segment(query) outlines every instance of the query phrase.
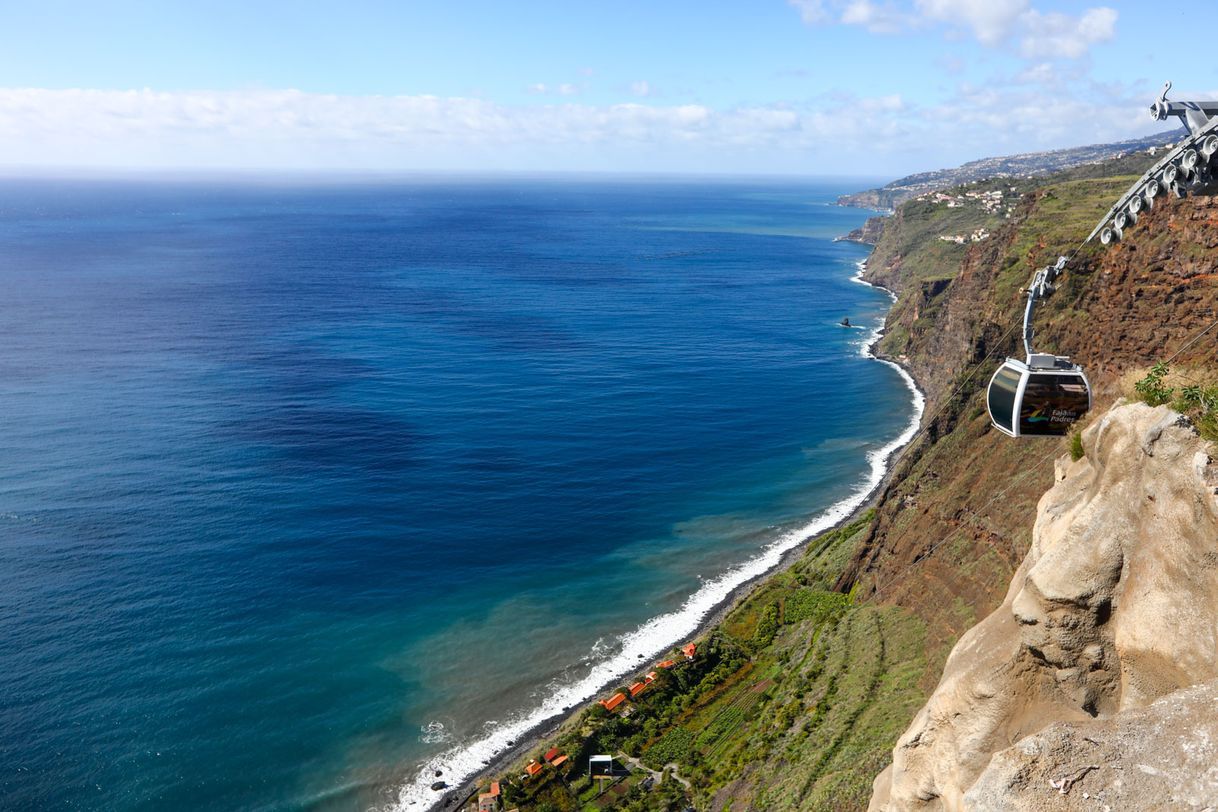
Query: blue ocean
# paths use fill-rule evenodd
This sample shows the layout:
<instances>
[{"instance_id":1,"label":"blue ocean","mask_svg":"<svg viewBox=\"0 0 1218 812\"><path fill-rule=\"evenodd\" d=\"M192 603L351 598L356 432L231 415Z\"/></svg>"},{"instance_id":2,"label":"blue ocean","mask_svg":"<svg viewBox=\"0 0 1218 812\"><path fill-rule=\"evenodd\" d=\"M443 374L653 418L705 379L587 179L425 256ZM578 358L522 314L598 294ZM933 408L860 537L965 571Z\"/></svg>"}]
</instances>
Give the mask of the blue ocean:
<instances>
[{"instance_id":1,"label":"blue ocean","mask_svg":"<svg viewBox=\"0 0 1218 812\"><path fill-rule=\"evenodd\" d=\"M0 807L7 809L182 810L424 809L434 768L458 781L524 731L686 636L732 587L773 565L781 552L858 504L917 410L903 373L864 354L892 299L853 279L866 249L831 239L861 224L869 212L835 207L834 198L869 181L480 178L317 179L264 177L251 179L0 180Z\"/></svg>"}]
</instances>

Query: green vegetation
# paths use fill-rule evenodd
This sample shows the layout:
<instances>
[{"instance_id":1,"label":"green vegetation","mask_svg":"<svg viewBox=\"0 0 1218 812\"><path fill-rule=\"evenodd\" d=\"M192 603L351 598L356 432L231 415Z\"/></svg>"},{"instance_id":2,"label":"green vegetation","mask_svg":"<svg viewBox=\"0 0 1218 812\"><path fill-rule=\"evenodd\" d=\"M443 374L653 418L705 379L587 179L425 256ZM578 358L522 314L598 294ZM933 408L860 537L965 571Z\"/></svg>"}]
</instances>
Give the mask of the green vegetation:
<instances>
[{"instance_id":1,"label":"green vegetation","mask_svg":"<svg viewBox=\"0 0 1218 812\"><path fill-rule=\"evenodd\" d=\"M648 748L644 755L643 761L655 769L661 769L669 763L687 763L694 746L693 734L686 728L681 726L677 726L668 730L655 744Z\"/></svg>"},{"instance_id":2,"label":"green vegetation","mask_svg":"<svg viewBox=\"0 0 1218 812\"><path fill-rule=\"evenodd\" d=\"M1191 383L1181 387L1179 396L1172 407L1189 417L1203 438L1213 441L1218 441L1218 384L1205 385L1197 383Z\"/></svg>"},{"instance_id":3,"label":"green vegetation","mask_svg":"<svg viewBox=\"0 0 1218 812\"><path fill-rule=\"evenodd\" d=\"M1202 382L1185 373L1174 373L1164 361L1155 364L1145 376L1134 383L1134 398L1153 406L1168 404L1175 410L1188 417L1203 438L1218 442L1218 383Z\"/></svg>"},{"instance_id":4,"label":"green vegetation","mask_svg":"<svg viewBox=\"0 0 1218 812\"><path fill-rule=\"evenodd\" d=\"M941 280L951 278L958 269L971 242L971 236L981 228L992 234L1006 222L1008 211L1033 185L1030 181L1007 178L998 178L943 190L943 194L960 198L960 203L937 202L933 197L912 199L902 205L895 216L900 228L885 228L877 244L871 267L877 267L898 261L903 274L914 280ZM1002 205L991 212L978 200L964 195L1002 192ZM967 238L963 244L942 240L941 236L961 236Z\"/></svg>"},{"instance_id":5,"label":"green vegetation","mask_svg":"<svg viewBox=\"0 0 1218 812\"><path fill-rule=\"evenodd\" d=\"M635 810L680 809L690 802L701 808L720 796L726 808L778 810L864 808L873 776L887 764L896 739L924 698L920 684L926 673L924 626L908 612L894 607L855 606L850 596L831 589L875 517L870 511L858 520L812 540L802 558L776 575L732 611L721 626L699 643L697 658L660 673L655 683L634 702L627 716L608 715L599 705L583 713L557 743L573 756L571 769L562 777L548 769L533 784L513 785L513 801L523 809ZM639 772L603 793L583 776L589 754L623 751L658 772L675 763L678 775L692 783L689 793L671 779L647 789Z\"/></svg>"},{"instance_id":6,"label":"green vegetation","mask_svg":"<svg viewBox=\"0 0 1218 812\"><path fill-rule=\"evenodd\" d=\"M779 627L779 606L777 602L772 602L765 607L761 614L754 632L751 648L755 651L763 649L772 643Z\"/></svg>"},{"instance_id":7,"label":"green vegetation","mask_svg":"<svg viewBox=\"0 0 1218 812\"><path fill-rule=\"evenodd\" d=\"M1071 436L1070 454L1073 461L1078 461L1086 454L1082 442L1081 433L1076 431Z\"/></svg>"},{"instance_id":8,"label":"green vegetation","mask_svg":"<svg viewBox=\"0 0 1218 812\"><path fill-rule=\"evenodd\" d=\"M1174 389L1165 385L1164 380L1170 369L1165 363L1161 362L1154 365L1145 377L1136 382L1134 386L1138 399L1153 407L1171 402L1174 395Z\"/></svg>"},{"instance_id":9,"label":"green vegetation","mask_svg":"<svg viewBox=\"0 0 1218 812\"><path fill-rule=\"evenodd\" d=\"M786 623L798 623L809 620L818 625L837 618L849 607L850 601L848 596L840 593L822 591L808 588L798 590L785 599L783 607L783 616Z\"/></svg>"}]
</instances>

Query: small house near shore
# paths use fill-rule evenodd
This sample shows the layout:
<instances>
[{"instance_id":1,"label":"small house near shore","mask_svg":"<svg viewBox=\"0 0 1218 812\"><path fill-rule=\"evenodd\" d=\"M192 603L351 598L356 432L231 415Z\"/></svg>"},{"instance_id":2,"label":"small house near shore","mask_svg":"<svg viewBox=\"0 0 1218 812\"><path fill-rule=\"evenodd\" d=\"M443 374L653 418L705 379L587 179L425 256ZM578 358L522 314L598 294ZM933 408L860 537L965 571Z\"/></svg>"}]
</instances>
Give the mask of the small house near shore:
<instances>
[{"instance_id":1,"label":"small house near shore","mask_svg":"<svg viewBox=\"0 0 1218 812\"><path fill-rule=\"evenodd\" d=\"M614 772L613 767L613 759L611 755L603 754L599 755L593 755L589 758L588 765L588 776L591 778L605 778L612 777Z\"/></svg>"},{"instance_id":2,"label":"small house near shore","mask_svg":"<svg viewBox=\"0 0 1218 812\"><path fill-rule=\"evenodd\" d=\"M694 659L696 652L696 645L691 642L682 648L681 650L688 661Z\"/></svg>"},{"instance_id":3,"label":"small house near shore","mask_svg":"<svg viewBox=\"0 0 1218 812\"><path fill-rule=\"evenodd\" d=\"M626 695L619 691L607 700L603 699L598 702L608 711L613 712L619 708L626 699Z\"/></svg>"}]
</instances>

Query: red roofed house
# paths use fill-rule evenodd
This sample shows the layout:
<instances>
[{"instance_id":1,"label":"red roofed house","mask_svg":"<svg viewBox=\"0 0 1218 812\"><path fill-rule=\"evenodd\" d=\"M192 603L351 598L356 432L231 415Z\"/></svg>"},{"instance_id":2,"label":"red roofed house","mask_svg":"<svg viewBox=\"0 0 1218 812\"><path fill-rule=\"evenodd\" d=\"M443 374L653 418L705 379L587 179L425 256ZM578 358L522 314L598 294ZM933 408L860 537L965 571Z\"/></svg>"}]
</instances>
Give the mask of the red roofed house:
<instances>
[{"instance_id":1,"label":"red roofed house","mask_svg":"<svg viewBox=\"0 0 1218 812\"><path fill-rule=\"evenodd\" d=\"M690 643L683 647L682 651L686 658L691 660L694 658L696 650L696 646L694 643Z\"/></svg>"},{"instance_id":2,"label":"red roofed house","mask_svg":"<svg viewBox=\"0 0 1218 812\"><path fill-rule=\"evenodd\" d=\"M501 793L500 783L496 781L491 782L488 794L492 796L498 797Z\"/></svg>"},{"instance_id":3,"label":"red roofed house","mask_svg":"<svg viewBox=\"0 0 1218 812\"><path fill-rule=\"evenodd\" d=\"M611 712L616 709L625 701L626 697L624 693L618 692L609 699L607 700L600 700L600 704L607 710Z\"/></svg>"},{"instance_id":4,"label":"red roofed house","mask_svg":"<svg viewBox=\"0 0 1218 812\"><path fill-rule=\"evenodd\" d=\"M654 682L657 677L657 672L653 671L647 674L645 680L648 683Z\"/></svg>"},{"instance_id":5,"label":"red roofed house","mask_svg":"<svg viewBox=\"0 0 1218 812\"><path fill-rule=\"evenodd\" d=\"M669 669L676 665L676 662L673 660L665 660L657 664L659 668Z\"/></svg>"},{"instance_id":6,"label":"red roofed house","mask_svg":"<svg viewBox=\"0 0 1218 812\"><path fill-rule=\"evenodd\" d=\"M542 765L535 761L531 761L525 768L527 776L531 777L535 776L542 771Z\"/></svg>"},{"instance_id":7,"label":"red roofed house","mask_svg":"<svg viewBox=\"0 0 1218 812\"><path fill-rule=\"evenodd\" d=\"M569 761L568 756L564 754L557 757L551 763L554 768L558 768Z\"/></svg>"},{"instance_id":8,"label":"red roofed house","mask_svg":"<svg viewBox=\"0 0 1218 812\"><path fill-rule=\"evenodd\" d=\"M629 687L629 691L631 698L637 697L640 694L647 688L647 684L643 682L637 682Z\"/></svg>"},{"instance_id":9,"label":"red roofed house","mask_svg":"<svg viewBox=\"0 0 1218 812\"><path fill-rule=\"evenodd\" d=\"M555 747L549 750L543 757L546 762L551 763L560 753L559 749Z\"/></svg>"},{"instance_id":10,"label":"red roofed house","mask_svg":"<svg viewBox=\"0 0 1218 812\"><path fill-rule=\"evenodd\" d=\"M495 812L499 809L498 796L487 793L479 794L477 812Z\"/></svg>"}]
</instances>

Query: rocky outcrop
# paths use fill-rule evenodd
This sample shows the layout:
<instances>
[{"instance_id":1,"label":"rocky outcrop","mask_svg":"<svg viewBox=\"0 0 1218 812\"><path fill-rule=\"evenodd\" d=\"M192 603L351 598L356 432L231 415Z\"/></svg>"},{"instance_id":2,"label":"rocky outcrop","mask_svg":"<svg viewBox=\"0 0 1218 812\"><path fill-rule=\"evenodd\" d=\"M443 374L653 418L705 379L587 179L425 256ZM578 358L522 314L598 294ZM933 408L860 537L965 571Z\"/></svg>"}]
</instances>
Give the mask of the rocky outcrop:
<instances>
[{"instance_id":1,"label":"rocky outcrop","mask_svg":"<svg viewBox=\"0 0 1218 812\"><path fill-rule=\"evenodd\" d=\"M988 810L1035 810L1039 812L1067 812L1085 807L1103 811L1150 809L1213 809L1218 800L1218 691L1218 680L1171 693L1145 708L1126 711L1108 719L1058 723L997 754L964 797L966 808Z\"/></svg>"},{"instance_id":2,"label":"rocky outcrop","mask_svg":"<svg viewBox=\"0 0 1218 812\"><path fill-rule=\"evenodd\" d=\"M882 235L885 217L872 217L867 219L861 227L854 229L842 236L835 238L835 241L853 242L866 245L874 246Z\"/></svg>"},{"instance_id":3,"label":"rocky outcrop","mask_svg":"<svg viewBox=\"0 0 1218 812\"><path fill-rule=\"evenodd\" d=\"M1086 793L1098 809L1195 808L1218 804L1218 725L1212 708L1218 685L1218 470L1209 456L1212 449L1183 419L1166 408L1132 404L1111 409L1083 433L1084 458L1058 460L1055 485L1040 500L1029 552L1016 572L1002 606L960 638L949 657L938 687L895 747L893 765L877 779L871 810L1063 809Z\"/></svg>"}]
</instances>

